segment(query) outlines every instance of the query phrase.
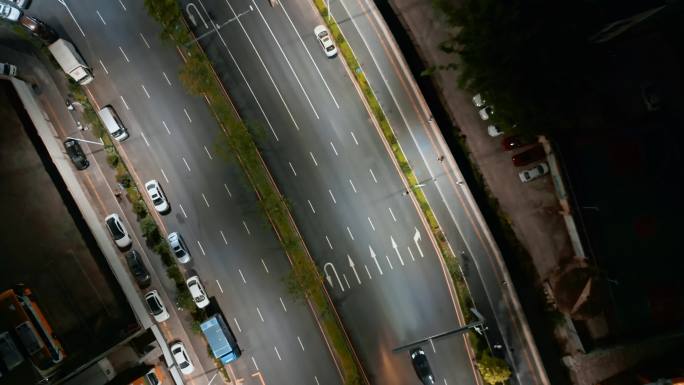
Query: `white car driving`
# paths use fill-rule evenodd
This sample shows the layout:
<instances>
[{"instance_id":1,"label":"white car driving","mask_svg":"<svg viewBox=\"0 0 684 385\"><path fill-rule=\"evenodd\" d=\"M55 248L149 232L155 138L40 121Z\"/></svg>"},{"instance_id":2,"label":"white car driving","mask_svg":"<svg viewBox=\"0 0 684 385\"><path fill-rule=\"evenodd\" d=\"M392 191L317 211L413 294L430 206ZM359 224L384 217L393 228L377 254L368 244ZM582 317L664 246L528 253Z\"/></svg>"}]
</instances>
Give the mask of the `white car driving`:
<instances>
[{"instance_id":1,"label":"white car driving","mask_svg":"<svg viewBox=\"0 0 684 385\"><path fill-rule=\"evenodd\" d=\"M330 32L324 25L319 25L314 28L314 33L328 58L333 57L337 54L337 49L335 45L334 41Z\"/></svg>"},{"instance_id":2,"label":"white car driving","mask_svg":"<svg viewBox=\"0 0 684 385\"><path fill-rule=\"evenodd\" d=\"M186 282L186 284L193 299L197 307L201 309L209 305L210 302L198 276L194 276L189 278Z\"/></svg>"},{"instance_id":3,"label":"white car driving","mask_svg":"<svg viewBox=\"0 0 684 385\"><path fill-rule=\"evenodd\" d=\"M160 213L165 213L169 210L170 206L157 180L151 180L145 183L145 189L153 204L156 211Z\"/></svg>"}]
</instances>

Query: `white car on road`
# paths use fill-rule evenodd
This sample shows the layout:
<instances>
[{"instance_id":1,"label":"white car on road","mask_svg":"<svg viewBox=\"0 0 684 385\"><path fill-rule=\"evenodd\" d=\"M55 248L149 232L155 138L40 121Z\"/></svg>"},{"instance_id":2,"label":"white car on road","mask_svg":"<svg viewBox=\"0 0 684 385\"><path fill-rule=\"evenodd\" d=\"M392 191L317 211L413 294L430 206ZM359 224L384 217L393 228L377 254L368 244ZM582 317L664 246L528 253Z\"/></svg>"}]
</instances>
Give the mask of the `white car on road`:
<instances>
[{"instance_id":1,"label":"white car on road","mask_svg":"<svg viewBox=\"0 0 684 385\"><path fill-rule=\"evenodd\" d=\"M170 349L175 361L179 368L181 372L185 375L191 374L194 370L194 366L192 363L182 342L177 342L170 347Z\"/></svg>"},{"instance_id":2,"label":"white car on road","mask_svg":"<svg viewBox=\"0 0 684 385\"><path fill-rule=\"evenodd\" d=\"M314 32L327 57L334 57L337 53L337 49L335 45L334 41L330 32L324 25L319 25L314 28Z\"/></svg>"},{"instance_id":3,"label":"white car on road","mask_svg":"<svg viewBox=\"0 0 684 385\"><path fill-rule=\"evenodd\" d=\"M186 282L186 284L192 297L198 308L203 308L209 305L210 302L198 276L194 276L189 278Z\"/></svg>"},{"instance_id":4,"label":"white car on road","mask_svg":"<svg viewBox=\"0 0 684 385\"><path fill-rule=\"evenodd\" d=\"M120 248L125 248L131 245L132 241L120 218L118 214L114 213L105 218L105 222L106 226L110 233L116 245Z\"/></svg>"},{"instance_id":5,"label":"white car on road","mask_svg":"<svg viewBox=\"0 0 684 385\"><path fill-rule=\"evenodd\" d=\"M153 203L155 210L160 213L166 213L170 207L166 198L157 180L151 180L145 183L145 190L147 191L148 195Z\"/></svg>"},{"instance_id":6,"label":"white car on road","mask_svg":"<svg viewBox=\"0 0 684 385\"><path fill-rule=\"evenodd\" d=\"M185 263L190 262L191 256L187 247L181 235L177 231L169 234L167 238L169 246L170 246L179 263Z\"/></svg>"},{"instance_id":7,"label":"white car on road","mask_svg":"<svg viewBox=\"0 0 684 385\"><path fill-rule=\"evenodd\" d=\"M18 21L22 14L22 11L8 4L0 3L0 19L4 19L15 22Z\"/></svg>"}]
</instances>

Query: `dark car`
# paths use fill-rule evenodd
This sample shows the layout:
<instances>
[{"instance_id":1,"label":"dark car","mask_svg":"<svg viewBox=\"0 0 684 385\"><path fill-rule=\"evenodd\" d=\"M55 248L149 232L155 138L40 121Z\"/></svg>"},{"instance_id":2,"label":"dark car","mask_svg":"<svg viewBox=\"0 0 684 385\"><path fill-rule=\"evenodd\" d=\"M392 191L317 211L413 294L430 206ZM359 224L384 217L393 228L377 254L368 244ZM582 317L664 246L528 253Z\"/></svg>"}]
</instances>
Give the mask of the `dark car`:
<instances>
[{"instance_id":1,"label":"dark car","mask_svg":"<svg viewBox=\"0 0 684 385\"><path fill-rule=\"evenodd\" d=\"M520 136L514 135L509 135L511 136L507 136L502 139L502 147L504 151L509 151L514 149L519 148L527 144L527 142L523 140Z\"/></svg>"},{"instance_id":2,"label":"dark car","mask_svg":"<svg viewBox=\"0 0 684 385\"><path fill-rule=\"evenodd\" d=\"M23 26L27 30L34 36L44 41L45 43L50 44L56 41L59 37L56 31L42 21L33 17L24 15L18 20L19 24Z\"/></svg>"},{"instance_id":3,"label":"dark car","mask_svg":"<svg viewBox=\"0 0 684 385\"><path fill-rule=\"evenodd\" d=\"M546 156L546 152L541 144L537 144L537 145L517 154L512 157L512 161L514 165L519 167L528 165L528 164L544 159Z\"/></svg>"},{"instance_id":4,"label":"dark car","mask_svg":"<svg viewBox=\"0 0 684 385\"><path fill-rule=\"evenodd\" d=\"M138 285L142 290L150 285L150 276L148 272L139 255L136 250L132 250L126 254L126 260L129 268L131 272L135 278Z\"/></svg>"},{"instance_id":5,"label":"dark car","mask_svg":"<svg viewBox=\"0 0 684 385\"><path fill-rule=\"evenodd\" d=\"M434 377L425 353L422 348L418 347L410 351L410 355L414 369L416 374L424 385L430 385L435 384Z\"/></svg>"},{"instance_id":6,"label":"dark car","mask_svg":"<svg viewBox=\"0 0 684 385\"><path fill-rule=\"evenodd\" d=\"M89 162L86 157L85 154L77 141L73 139L67 139L64 143L65 148L68 155L71 160L77 169L80 170L86 169L89 166Z\"/></svg>"}]
</instances>

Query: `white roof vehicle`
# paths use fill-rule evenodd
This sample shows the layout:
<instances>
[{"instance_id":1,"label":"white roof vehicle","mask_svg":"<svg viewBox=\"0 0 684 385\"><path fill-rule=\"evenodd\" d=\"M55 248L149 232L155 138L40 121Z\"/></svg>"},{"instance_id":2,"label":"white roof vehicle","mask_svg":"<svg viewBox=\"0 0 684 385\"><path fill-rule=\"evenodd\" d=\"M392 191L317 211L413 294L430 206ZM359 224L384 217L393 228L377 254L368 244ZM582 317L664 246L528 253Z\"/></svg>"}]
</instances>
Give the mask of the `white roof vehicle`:
<instances>
[{"instance_id":1,"label":"white roof vehicle","mask_svg":"<svg viewBox=\"0 0 684 385\"><path fill-rule=\"evenodd\" d=\"M503 134L504 132L501 130L495 125L489 125L487 128L488 135L491 137L497 137Z\"/></svg>"},{"instance_id":2,"label":"white roof vehicle","mask_svg":"<svg viewBox=\"0 0 684 385\"><path fill-rule=\"evenodd\" d=\"M194 276L189 278L186 282L188 288L190 292L192 297L198 308L203 308L209 305L210 302L202 285L198 276Z\"/></svg>"},{"instance_id":3,"label":"white roof vehicle","mask_svg":"<svg viewBox=\"0 0 684 385\"><path fill-rule=\"evenodd\" d=\"M159 295L157 290L152 290L145 295L145 300L147 304L150 314L154 316L155 321L159 322L163 322L167 320L170 316L163 303Z\"/></svg>"},{"instance_id":4,"label":"white roof vehicle","mask_svg":"<svg viewBox=\"0 0 684 385\"><path fill-rule=\"evenodd\" d=\"M314 28L314 32L325 53L328 57L334 57L337 53L337 49L330 33L328 29L323 25L319 25Z\"/></svg>"},{"instance_id":5,"label":"white roof vehicle","mask_svg":"<svg viewBox=\"0 0 684 385\"><path fill-rule=\"evenodd\" d=\"M110 233L116 245L120 248L125 248L131 245L132 241L121 220L118 214L114 213L106 217L105 220L106 226Z\"/></svg>"},{"instance_id":6,"label":"white roof vehicle","mask_svg":"<svg viewBox=\"0 0 684 385\"><path fill-rule=\"evenodd\" d=\"M18 21L22 14L22 11L10 5L2 3L0 3L0 19L4 19L12 21Z\"/></svg>"},{"instance_id":7,"label":"white roof vehicle","mask_svg":"<svg viewBox=\"0 0 684 385\"><path fill-rule=\"evenodd\" d=\"M157 180L151 180L145 183L145 188L150 198L154 205L156 211L160 213L164 213L168 211L170 207L162 190Z\"/></svg>"},{"instance_id":8,"label":"white roof vehicle","mask_svg":"<svg viewBox=\"0 0 684 385\"><path fill-rule=\"evenodd\" d=\"M485 106L486 105L486 101L485 100L480 93L478 93L472 97L472 101L475 106L479 108L481 108Z\"/></svg>"},{"instance_id":9,"label":"white roof vehicle","mask_svg":"<svg viewBox=\"0 0 684 385\"><path fill-rule=\"evenodd\" d=\"M185 263L190 262L191 256L187 247L181 235L177 232L169 233L167 240L179 263Z\"/></svg>"},{"instance_id":10,"label":"white roof vehicle","mask_svg":"<svg viewBox=\"0 0 684 385\"><path fill-rule=\"evenodd\" d=\"M482 120L487 121L494 113L492 107L488 106L479 110L479 116L480 116Z\"/></svg>"},{"instance_id":11,"label":"white roof vehicle","mask_svg":"<svg viewBox=\"0 0 684 385\"><path fill-rule=\"evenodd\" d=\"M194 366L192 363L182 342L177 342L170 347L170 349L175 361L179 368L181 372L185 375L191 374L194 370Z\"/></svg>"},{"instance_id":12,"label":"white roof vehicle","mask_svg":"<svg viewBox=\"0 0 684 385\"><path fill-rule=\"evenodd\" d=\"M26 9L30 7L31 1L29 0L3 0L3 1L21 9Z\"/></svg>"},{"instance_id":13,"label":"white roof vehicle","mask_svg":"<svg viewBox=\"0 0 684 385\"><path fill-rule=\"evenodd\" d=\"M519 172L519 177L523 183L526 183L547 174L549 171L549 166L545 163L541 163L533 168Z\"/></svg>"}]
</instances>

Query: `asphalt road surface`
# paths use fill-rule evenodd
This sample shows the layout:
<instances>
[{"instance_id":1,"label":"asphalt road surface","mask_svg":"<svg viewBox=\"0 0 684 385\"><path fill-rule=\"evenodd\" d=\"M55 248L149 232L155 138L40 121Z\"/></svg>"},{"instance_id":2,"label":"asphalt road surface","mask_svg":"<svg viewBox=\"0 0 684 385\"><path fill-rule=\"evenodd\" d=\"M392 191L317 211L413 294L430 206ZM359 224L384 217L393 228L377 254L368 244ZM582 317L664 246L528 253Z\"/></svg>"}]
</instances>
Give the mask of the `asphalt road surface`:
<instances>
[{"instance_id":1,"label":"asphalt road surface","mask_svg":"<svg viewBox=\"0 0 684 385\"><path fill-rule=\"evenodd\" d=\"M229 367L230 377L244 380L243 384L334 384L342 382L328 349L306 303L292 301L282 280L289 270L289 263L282 251L273 232L258 208L256 198L235 161L224 159L216 153L215 143L220 135L220 129L201 98L189 96L181 87L177 74L182 62L174 46L160 41L158 24L148 17L140 1L63 2L55 0L35 2L27 13L47 22L75 44L94 70L95 81L87 87L99 106L110 104L115 108L132 136L122 143L124 154L131 161L132 171L143 181L156 178L162 184L173 210L162 219L166 231L180 231L191 250L192 261L183 267L198 272L208 292L222 309L243 351L243 357ZM195 364L202 363L188 379L200 384L209 382L216 373L200 338L192 338L195 353L190 353ZM160 261L152 260L150 264L161 278L165 275Z\"/></svg>"}]
</instances>

